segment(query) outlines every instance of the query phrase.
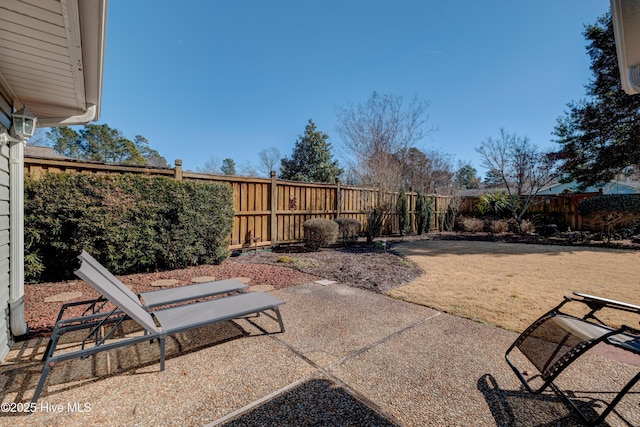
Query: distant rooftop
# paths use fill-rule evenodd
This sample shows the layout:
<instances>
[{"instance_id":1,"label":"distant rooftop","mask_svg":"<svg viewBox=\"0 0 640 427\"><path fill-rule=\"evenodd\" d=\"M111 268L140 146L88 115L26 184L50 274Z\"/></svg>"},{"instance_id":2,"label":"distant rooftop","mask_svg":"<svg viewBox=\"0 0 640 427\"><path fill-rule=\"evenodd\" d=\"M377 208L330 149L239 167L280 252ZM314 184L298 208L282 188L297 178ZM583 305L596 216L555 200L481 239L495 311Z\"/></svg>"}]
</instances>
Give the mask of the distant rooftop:
<instances>
[{"instance_id":1,"label":"distant rooftop","mask_svg":"<svg viewBox=\"0 0 640 427\"><path fill-rule=\"evenodd\" d=\"M70 158L60 154L55 153L53 147L41 146L27 145L24 149L24 157L47 159L64 160L69 160Z\"/></svg>"},{"instance_id":2,"label":"distant rooftop","mask_svg":"<svg viewBox=\"0 0 640 427\"><path fill-rule=\"evenodd\" d=\"M579 189L578 182L562 183L553 184L539 191L538 195L557 195L569 192L572 193L597 193L601 192L603 194L638 194L640 187L638 181L623 181L613 180L609 182L601 185L587 187L581 191Z\"/></svg>"}]
</instances>

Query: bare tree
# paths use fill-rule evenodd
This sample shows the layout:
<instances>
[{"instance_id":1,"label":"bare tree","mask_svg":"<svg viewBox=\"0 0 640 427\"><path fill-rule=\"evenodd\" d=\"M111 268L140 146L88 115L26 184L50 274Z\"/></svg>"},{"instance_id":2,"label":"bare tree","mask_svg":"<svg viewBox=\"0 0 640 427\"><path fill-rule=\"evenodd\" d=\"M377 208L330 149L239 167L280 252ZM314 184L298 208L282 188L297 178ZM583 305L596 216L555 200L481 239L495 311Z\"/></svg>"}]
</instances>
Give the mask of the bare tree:
<instances>
[{"instance_id":1,"label":"bare tree","mask_svg":"<svg viewBox=\"0 0 640 427\"><path fill-rule=\"evenodd\" d=\"M215 155L211 155L207 161L205 161L204 165L196 168L196 171L202 173L217 174L221 173L220 167L221 161Z\"/></svg>"},{"instance_id":2,"label":"bare tree","mask_svg":"<svg viewBox=\"0 0 640 427\"><path fill-rule=\"evenodd\" d=\"M279 150L275 147L270 147L260 151L258 154L259 160L259 164L258 168L260 172L269 177L271 171L275 171L280 163L281 159L281 154Z\"/></svg>"},{"instance_id":3,"label":"bare tree","mask_svg":"<svg viewBox=\"0 0 640 427\"><path fill-rule=\"evenodd\" d=\"M556 175L556 163L547 152L542 151L526 137L519 137L514 134L507 133L504 129L500 129L500 136L496 140L490 137L486 138L476 150L481 156L483 164L501 183L505 188L510 201L509 210L520 229L522 220L534 198L542 188L552 182Z\"/></svg>"},{"instance_id":4,"label":"bare tree","mask_svg":"<svg viewBox=\"0 0 640 427\"><path fill-rule=\"evenodd\" d=\"M240 165L239 168L239 174L243 176L256 177L260 176L260 174L256 167L253 163L249 161L246 161Z\"/></svg>"},{"instance_id":5,"label":"bare tree","mask_svg":"<svg viewBox=\"0 0 640 427\"><path fill-rule=\"evenodd\" d=\"M427 194L436 193L449 195L454 192L455 187L452 179L454 175L452 159L450 155L434 150L424 152L412 146L409 150L402 168L402 187L416 191L420 191Z\"/></svg>"},{"instance_id":6,"label":"bare tree","mask_svg":"<svg viewBox=\"0 0 640 427\"><path fill-rule=\"evenodd\" d=\"M374 92L370 99L364 103L337 110L338 124L337 129L342 138L345 149L349 152L360 176L360 181L364 184L387 190L398 190L402 184L402 170L410 149L432 129L424 129L428 118L426 112L429 102L419 100L415 97L406 105L401 96L389 95L380 95Z\"/></svg>"}]
</instances>

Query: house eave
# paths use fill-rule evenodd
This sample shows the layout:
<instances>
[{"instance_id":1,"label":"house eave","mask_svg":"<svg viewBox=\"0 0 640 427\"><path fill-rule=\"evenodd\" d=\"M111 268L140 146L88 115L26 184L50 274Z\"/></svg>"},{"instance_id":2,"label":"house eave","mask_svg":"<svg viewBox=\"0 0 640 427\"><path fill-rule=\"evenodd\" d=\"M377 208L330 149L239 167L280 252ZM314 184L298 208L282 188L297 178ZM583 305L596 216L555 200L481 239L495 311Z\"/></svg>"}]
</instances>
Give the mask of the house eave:
<instances>
[{"instance_id":1,"label":"house eave","mask_svg":"<svg viewBox=\"0 0 640 427\"><path fill-rule=\"evenodd\" d=\"M621 82L623 90L630 95L640 93L640 0L611 0L611 11L616 45L616 49Z\"/></svg>"}]
</instances>

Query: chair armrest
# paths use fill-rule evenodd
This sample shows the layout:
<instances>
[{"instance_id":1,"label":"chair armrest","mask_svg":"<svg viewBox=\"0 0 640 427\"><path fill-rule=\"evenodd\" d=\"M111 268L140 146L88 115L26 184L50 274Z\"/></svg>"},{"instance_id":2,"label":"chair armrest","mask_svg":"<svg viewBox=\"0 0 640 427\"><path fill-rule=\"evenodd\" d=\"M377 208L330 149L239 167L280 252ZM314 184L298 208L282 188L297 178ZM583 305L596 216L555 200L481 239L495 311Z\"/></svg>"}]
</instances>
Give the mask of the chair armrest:
<instances>
[{"instance_id":1,"label":"chair armrest","mask_svg":"<svg viewBox=\"0 0 640 427\"><path fill-rule=\"evenodd\" d=\"M623 302L591 295L585 294L578 292L573 292L573 294L577 296L582 298L585 303L594 303L602 307L601 308L608 307L633 312L640 314L640 306L635 305Z\"/></svg>"}]
</instances>

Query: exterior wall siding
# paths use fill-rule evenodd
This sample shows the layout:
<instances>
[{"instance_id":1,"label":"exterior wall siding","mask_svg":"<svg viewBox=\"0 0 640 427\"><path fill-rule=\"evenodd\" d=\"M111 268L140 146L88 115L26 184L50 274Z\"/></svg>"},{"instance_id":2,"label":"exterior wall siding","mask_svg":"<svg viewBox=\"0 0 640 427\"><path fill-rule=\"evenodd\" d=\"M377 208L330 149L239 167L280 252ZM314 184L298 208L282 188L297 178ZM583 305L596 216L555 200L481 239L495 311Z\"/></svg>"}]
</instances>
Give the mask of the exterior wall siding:
<instances>
[{"instance_id":1,"label":"exterior wall siding","mask_svg":"<svg viewBox=\"0 0 640 427\"><path fill-rule=\"evenodd\" d=\"M12 338L10 329L9 310L10 288L9 268L10 264L9 227L10 229L9 212L10 185L9 176L9 145L4 145L0 147L0 361L2 361L7 354L12 343ZM12 111L11 105L4 94L0 91L0 129L5 128L9 128L11 124L11 119L10 115Z\"/></svg>"},{"instance_id":2,"label":"exterior wall siding","mask_svg":"<svg viewBox=\"0 0 640 427\"><path fill-rule=\"evenodd\" d=\"M10 199L9 166L9 145L2 145L0 148L0 362L6 356L12 343L10 328L9 314L10 282L9 276L10 254L9 230L10 226L9 215ZM3 110L0 114L6 114Z\"/></svg>"}]
</instances>

